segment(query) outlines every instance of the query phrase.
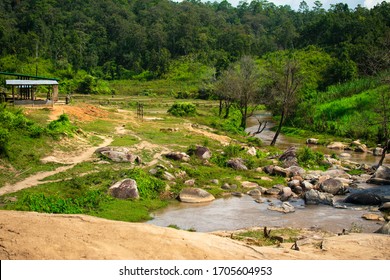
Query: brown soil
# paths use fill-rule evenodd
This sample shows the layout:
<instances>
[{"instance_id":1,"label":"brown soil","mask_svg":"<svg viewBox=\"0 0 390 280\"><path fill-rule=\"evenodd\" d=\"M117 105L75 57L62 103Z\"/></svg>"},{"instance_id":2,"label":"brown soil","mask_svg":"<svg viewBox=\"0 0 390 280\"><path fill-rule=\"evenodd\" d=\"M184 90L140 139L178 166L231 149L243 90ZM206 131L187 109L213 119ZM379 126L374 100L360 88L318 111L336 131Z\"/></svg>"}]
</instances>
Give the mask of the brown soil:
<instances>
[{"instance_id":1,"label":"brown soil","mask_svg":"<svg viewBox=\"0 0 390 280\"><path fill-rule=\"evenodd\" d=\"M57 119L61 114L67 114L70 118L75 119L79 121L91 121L97 119L108 118L108 112L95 106L85 103L74 105L71 106L69 105L58 105L53 107L50 115L50 119L53 120Z\"/></svg>"},{"instance_id":2,"label":"brown soil","mask_svg":"<svg viewBox=\"0 0 390 280\"><path fill-rule=\"evenodd\" d=\"M323 239L323 249L319 248L318 240L312 241L300 246L300 251L292 250L290 242L278 247L263 247L251 246L232 239L209 233L190 232L168 228L164 228L146 224L120 222L82 215L57 215L28 212L2 211L0 217L0 259L37 259L41 260L50 259L109 259L113 260L124 259L150 260L155 259L169 260L176 259L216 260L231 259L265 259L269 260L290 259L361 259L370 260L375 259L390 260L390 237L385 235L367 234L352 234L340 236L334 236Z\"/></svg>"}]
</instances>

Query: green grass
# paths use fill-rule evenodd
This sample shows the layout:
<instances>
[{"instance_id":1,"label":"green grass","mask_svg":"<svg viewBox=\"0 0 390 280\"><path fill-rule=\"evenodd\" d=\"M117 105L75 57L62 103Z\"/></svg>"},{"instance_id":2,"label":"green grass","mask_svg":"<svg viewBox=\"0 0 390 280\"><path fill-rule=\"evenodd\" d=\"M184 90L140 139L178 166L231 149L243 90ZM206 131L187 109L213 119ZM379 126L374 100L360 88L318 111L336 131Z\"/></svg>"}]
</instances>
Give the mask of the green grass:
<instances>
[{"instance_id":1,"label":"green grass","mask_svg":"<svg viewBox=\"0 0 390 280\"><path fill-rule=\"evenodd\" d=\"M140 142L139 141L136 137L129 135L123 135L115 137L113 141L110 145L113 146L131 146L136 144Z\"/></svg>"},{"instance_id":2,"label":"green grass","mask_svg":"<svg viewBox=\"0 0 390 280\"><path fill-rule=\"evenodd\" d=\"M277 236L279 237L283 237L283 242L289 243L292 242L296 241L300 234L300 230L296 229L286 228L283 228L279 229L272 229L270 234L271 238L267 238L264 237L264 233L263 229L259 230L250 230L242 232L239 233L233 236L234 239L243 240L247 238L249 238L253 240L256 245L261 246L269 246L274 245L280 243L278 240L272 238Z\"/></svg>"}]
</instances>

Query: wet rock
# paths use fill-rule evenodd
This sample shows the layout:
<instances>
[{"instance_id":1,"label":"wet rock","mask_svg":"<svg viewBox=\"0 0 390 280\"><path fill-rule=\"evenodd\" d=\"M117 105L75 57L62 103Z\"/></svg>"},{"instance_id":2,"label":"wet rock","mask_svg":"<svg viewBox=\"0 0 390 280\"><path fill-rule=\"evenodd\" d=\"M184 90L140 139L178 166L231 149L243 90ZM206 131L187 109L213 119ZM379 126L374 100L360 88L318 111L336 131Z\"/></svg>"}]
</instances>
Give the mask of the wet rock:
<instances>
[{"instance_id":1,"label":"wet rock","mask_svg":"<svg viewBox=\"0 0 390 280\"><path fill-rule=\"evenodd\" d=\"M347 158L351 157L351 154L347 153L342 153L341 152L340 157Z\"/></svg>"},{"instance_id":2,"label":"wet rock","mask_svg":"<svg viewBox=\"0 0 390 280\"><path fill-rule=\"evenodd\" d=\"M366 145L364 144L361 144L357 145L355 148L354 146L354 151L357 152L364 153L368 152L368 149Z\"/></svg>"},{"instance_id":3,"label":"wet rock","mask_svg":"<svg viewBox=\"0 0 390 280\"><path fill-rule=\"evenodd\" d=\"M192 188L188 187L190 188L185 188L180 192L179 197L180 201L189 203L193 203L208 202L214 200L215 198L213 195L202 189L198 188Z\"/></svg>"},{"instance_id":4,"label":"wet rock","mask_svg":"<svg viewBox=\"0 0 390 280\"><path fill-rule=\"evenodd\" d=\"M382 197L373 193L364 192L362 193L356 193L352 194L345 198L344 202L347 203L355 204L360 205L381 205L382 203Z\"/></svg>"},{"instance_id":5,"label":"wet rock","mask_svg":"<svg viewBox=\"0 0 390 280\"><path fill-rule=\"evenodd\" d=\"M386 221L390 221L390 202L386 202L378 209L382 214L383 216Z\"/></svg>"},{"instance_id":6,"label":"wet rock","mask_svg":"<svg viewBox=\"0 0 390 280\"><path fill-rule=\"evenodd\" d=\"M127 198L137 199L139 198L139 194L137 184L135 180L131 179L125 179L123 180L118 182L113 185L109 188L109 191L110 195L116 198L123 199L129 199Z\"/></svg>"},{"instance_id":7,"label":"wet rock","mask_svg":"<svg viewBox=\"0 0 390 280\"><path fill-rule=\"evenodd\" d=\"M375 172L371 178L366 182L372 184L385 185L390 185L390 168L386 166L380 166Z\"/></svg>"},{"instance_id":8,"label":"wet rock","mask_svg":"<svg viewBox=\"0 0 390 280\"><path fill-rule=\"evenodd\" d=\"M295 208L291 204L287 202L283 202L280 206L271 205L266 209L273 211L281 212L282 213L286 213L284 214L295 212Z\"/></svg>"},{"instance_id":9,"label":"wet rock","mask_svg":"<svg viewBox=\"0 0 390 280\"><path fill-rule=\"evenodd\" d=\"M329 205L333 206L334 202L333 201L333 196L332 194L320 192L316 190L309 190L309 191L305 193L304 198L306 204L315 204L313 205L322 204Z\"/></svg>"},{"instance_id":10,"label":"wet rock","mask_svg":"<svg viewBox=\"0 0 390 280\"><path fill-rule=\"evenodd\" d=\"M232 158L234 159L230 159L227 163L227 166L233 168L235 170L248 170L247 166L244 164L244 160L240 158Z\"/></svg>"},{"instance_id":11,"label":"wet rock","mask_svg":"<svg viewBox=\"0 0 390 280\"><path fill-rule=\"evenodd\" d=\"M242 197L244 195L240 192L232 192L231 195L238 197Z\"/></svg>"},{"instance_id":12,"label":"wet rock","mask_svg":"<svg viewBox=\"0 0 390 280\"><path fill-rule=\"evenodd\" d=\"M342 195L346 193L347 191L347 190L344 186L343 182L337 179L336 179L331 178L326 180L320 184L320 190L324 192L329 193L333 195Z\"/></svg>"}]
</instances>

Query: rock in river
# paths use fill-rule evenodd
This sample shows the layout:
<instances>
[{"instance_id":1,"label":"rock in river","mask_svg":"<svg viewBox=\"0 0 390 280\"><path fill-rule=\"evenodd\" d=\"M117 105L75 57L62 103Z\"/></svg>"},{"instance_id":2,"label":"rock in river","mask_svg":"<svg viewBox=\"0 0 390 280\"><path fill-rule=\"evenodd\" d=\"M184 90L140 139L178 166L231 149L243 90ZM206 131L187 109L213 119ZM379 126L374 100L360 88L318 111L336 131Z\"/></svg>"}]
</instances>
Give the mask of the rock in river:
<instances>
[{"instance_id":1,"label":"rock in river","mask_svg":"<svg viewBox=\"0 0 390 280\"><path fill-rule=\"evenodd\" d=\"M180 201L189 203L193 203L208 202L214 200L215 198L213 195L202 189L198 188L194 188L188 187L190 188L185 188L180 192L179 197Z\"/></svg>"},{"instance_id":2,"label":"rock in river","mask_svg":"<svg viewBox=\"0 0 390 280\"><path fill-rule=\"evenodd\" d=\"M372 177L366 182L372 184L386 185L390 184L390 168L386 166L380 166L376 171Z\"/></svg>"},{"instance_id":3,"label":"rock in river","mask_svg":"<svg viewBox=\"0 0 390 280\"><path fill-rule=\"evenodd\" d=\"M328 193L323 193L312 189L305 193L304 197L306 204L316 204L314 205L321 204L329 205L333 206L333 195Z\"/></svg>"}]
</instances>

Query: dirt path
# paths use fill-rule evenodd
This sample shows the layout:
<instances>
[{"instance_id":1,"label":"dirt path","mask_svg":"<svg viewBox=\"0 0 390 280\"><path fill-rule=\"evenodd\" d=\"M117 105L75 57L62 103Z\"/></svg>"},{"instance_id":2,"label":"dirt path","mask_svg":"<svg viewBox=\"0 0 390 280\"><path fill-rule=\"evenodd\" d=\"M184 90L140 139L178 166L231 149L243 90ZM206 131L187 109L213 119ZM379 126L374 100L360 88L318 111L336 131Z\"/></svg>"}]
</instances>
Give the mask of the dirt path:
<instances>
[{"instance_id":1,"label":"dirt path","mask_svg":"<svg viewBox=\"0 0 390 280\"><path fill-rule=\"evenodd\" d=\"M52 156L42 159L47 162L54 162L58 163L67 164L67 166L63 166L59 167L52 171L40 172L29 177L13 185L7 184L0 189L0 195L11 193L24 189L29 188L40 184L47 183L44 181L40 181L47 177L63 172L72 168L77 164L89 160L92 156L96 149L107 146L114 140L108 137L100 136L104 140L99 146L95 147L89 147L80 152L76 156L72 155L68 155L64 154L59 158Z\"/></svg>"}]
</instances>

